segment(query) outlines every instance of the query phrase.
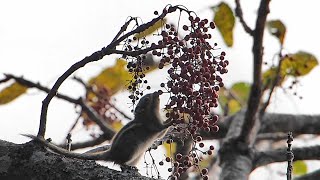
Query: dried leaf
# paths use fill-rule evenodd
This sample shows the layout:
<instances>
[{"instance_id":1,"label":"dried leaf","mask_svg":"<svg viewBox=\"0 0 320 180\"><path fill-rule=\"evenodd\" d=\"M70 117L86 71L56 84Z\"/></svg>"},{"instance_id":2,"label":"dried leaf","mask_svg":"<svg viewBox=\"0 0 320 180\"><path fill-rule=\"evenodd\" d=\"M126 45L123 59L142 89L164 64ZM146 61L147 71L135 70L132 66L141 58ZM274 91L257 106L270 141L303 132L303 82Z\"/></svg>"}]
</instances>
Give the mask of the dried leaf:
<instances>
[{"instance_id":1,"label":"dried leaf","mask_svg":"<svg viewBox=\"0 0 320 180\"><path fill-rule=\"evenodd\" d=\"M1 91L0 92L0 105L6 104L12 101L17 98L21 95L25 93L27 91L28 87L25 86L18 83L19 82L14 82L9 86L5 88Z\"/></svg>"},{"instance_id":2,"label":"dried leaf","mask_svg":"<svg viewBox=\"0 0 320 180\"><path fill-rule=\"evenodd\" d=\"M94 77L89 80L89 85L95 86L99 88L100 87L105 87L105 88L110 90L110 95L114 94L124 87L129 82L127 82L131 77L131 76L127 70L126 67L127 62L126 61L122 59L118 59L115 65L111 67L109 67L103 70L98 76Z\"/></svg>"},{"instance_id":3,"label":"dried leaf","mask_svg":"<svg viewBox=\"0 0 320 180\"><path fill-rule=\"evenodd\" d=\"M274 36L276 36L279 40L281 44L283 44L286 32L286 28L284 24L283 25L282 21L278 20L271 20L273 21L268 21L267 24L268 29L270 33Z\"/></svg>"},{"instance_id":4,"label":"dried leaf","mask_svg":"<svg viewBox=\"0 0 320 180\"><path fill-rule=\"evenodd\" d=\"M283 61L281 69L282 73L285 74L290 75L295 77L307 75L314 67L318 65L318 61L317 61L316 57L309 53L301 51L297 52L298 53L288 55Z\"/></svg>"}]
</instances>

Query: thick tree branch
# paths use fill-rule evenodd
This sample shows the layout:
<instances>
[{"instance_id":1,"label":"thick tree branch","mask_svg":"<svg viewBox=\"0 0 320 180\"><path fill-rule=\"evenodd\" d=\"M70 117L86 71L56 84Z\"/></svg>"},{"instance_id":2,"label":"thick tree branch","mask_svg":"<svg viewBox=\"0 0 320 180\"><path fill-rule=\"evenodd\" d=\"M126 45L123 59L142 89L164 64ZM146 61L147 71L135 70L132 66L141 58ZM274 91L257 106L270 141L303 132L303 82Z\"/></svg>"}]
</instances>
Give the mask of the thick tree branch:
<instances>
[{"instance_id":1,"label":"thick tree branch","mask_svg":"<svg viewBox=\"0 0 320 180\"><path fill-rule=\"evenodd\" d=\"M282 149L273 150L262 152L257 152L255 155L254 160L254 164L253 169L258 168L256 167L264 166L271 163L279 162L283 162L287 161L286 151L286 147ZM319 157L320 151L320 146L318 145L316 146L305 147L299 148L293 148L294 157L294 161L301 160L320 160L320 155Z\"/></svg>"},{"instance_id":2,"label":"thick tree branch","mask_svg":"<svg viewBox=\"0 0 320 180\"><path fill-rule=\"evenodd\" d=\"M240 0L235 0L236 5L235 12L236 16L239 18L240 22L242 25L244 29L248 34L252 36L253 34L253 30L248 26L243 17L243 14L240 2Z\"/></svg>"},{"instance_id":3,"label":"thick tree branch","mask_svg":"<svg viewBox=\"0 0 320 180\"><path fill-rule=\"evenodd\" d=\"M298 115L286 114L270 113L266 113L261 120L261 127L258 135L256 140L268 139L273 140L286 139L287 135L281 133L287 133L288 131L292 131L294 135L307 134L320 134L320 115ZM229 129L230 123L235 120L239 121L240 119L236 116L242 116L243 118L243 113L242 113L227 117L224 121L217 123L220 128L218 132L210 133L202 132L201 134L204 139L220 139L225 138L227 133Z\"/></svg>"},{"instance_id":4,"label":"thick tree branch","mask_svg":"<svg viewBox=\"0 0 320 180\"><path fill-rule=\"evenodd\" d=\"M262 119L260 133L270 133L281 132L285 133L289 131L292 131L294 135L303 134L319 134L320 132L320 115L300 115L284 114L280 114L266 113Z\"/></svg>"},{"instance_id":5,"label":"thick tree branch","mask_svg":"<svg viewBox=\"0 0 320 180\"><path fill-rule=\"evenodd\" d=\"M0 166L1 168L0 179L45 179L49 180L82 179L103 179L122 180L126 179L139 180L150 180L152 179L142 176L136 172L120 172L97 164L93 161L74 159L61 156L48 151L41 145L33 141L19 145L0 140Z\"/></svg>"},{"instance_id":6,"label":"thick tree branch","mask_svg":"<svg viewBox=\"0 0 320 180\"><path fill-rule=\"evenodd\" d=\"M253 143L254 138L250 138L254 135L252 130L257 122L257 114L260 103L262 92L261 72L262 68L263 52L263 38L267 15L269 12L269 6L270 0L261 0L260 5L258 10L258 14L256 22L256 26L253 35L253 46L252 50L253 54L253 83L251 87L248 103L247 109L245 117L245 121L242 127L243 127L242 131L239 137L239 140L245 142L249 144Z\"/></svg>"}]
</instances>

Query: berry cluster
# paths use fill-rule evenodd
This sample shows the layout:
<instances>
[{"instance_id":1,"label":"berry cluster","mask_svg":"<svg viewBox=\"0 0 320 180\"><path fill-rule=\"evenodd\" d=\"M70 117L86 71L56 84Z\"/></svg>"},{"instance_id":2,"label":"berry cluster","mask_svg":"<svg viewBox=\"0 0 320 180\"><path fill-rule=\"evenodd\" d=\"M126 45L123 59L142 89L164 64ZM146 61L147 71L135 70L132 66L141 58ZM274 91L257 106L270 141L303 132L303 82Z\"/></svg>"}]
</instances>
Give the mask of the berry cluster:
<instances>
[{"instance_id":1,"label":"berry cluster","mask_svg":"<svg viewBox=\"0 0 320 180\"><path fill-rule=\"evenodd\" d=\"M218 92L220 88L224 86L220 75L229 72L226 68L229 63L225 58L226 53L222 52L217 56L213 55L213 51L216 44L212 47L207 41L211 38L211 34L208 33L209 28L214 29L215 27L214 22L209 23L207 19L202 20L198 17L189 16L190 25L183 25L183 30L187 33L183 38L179 38L178 31L174 26L167 24L161 33L162 39L157 44L164 47L162 50L153 50L153 54L161 57L159 65L159 69L161 69L166 65L171 65L167 72L169 76L167 83L161 83L160 86L164 88L171 94L169 103L166 105L166 109L170 111L166 115L167 118L173 120L178 124L183 123L188 123L189 125L187 131L191 135L195 136L200 129L207 131L217 131L218 127L215 125L218 119L217 116L210 116L210 108L218 106ZM181 114L186 114L190 115L188 121L186 122L185 116L181 116Z\"/></svg>"},{"instance_id":2,"label":"berry cluster","mask_svg":"<svg viewBox=\"0 0 320 180\"><path fill-rule=\"evenodd\" d=\"M114 109L111 103L112 103L110 97L110 90L103 86L98 86L100 87L90 87L91 91L87 92L86 98L86 102L89 106L95 110L101 118L109 123L113 123L114 121L118 120L118 118ZM83 120L83 125L88 126L95 123L85 114L82 114Z\"/></svg>"},{"instance_id":3,"label":"berry cluster","mask_svg":"<svg viewBox=\"0 0 320 180\"><path fill-rule=\"evenodd\" d=\"M141 55L134 57L130 56L126 56L124 57L128 63L127 66L128 72L132 75L132 79L130 81L128 86L127 87L131 94L129 97L134 105L139 99L143 94L143 85L149 83L144 79L145 77L145 71L148 71L150 67L145 65L145 61L147 57L146 55ZM128 38L125 42L124 46L124 50L127 51L139 50L144 48L149 47L149 41L147 41L144 37L142 40L138 39L135 36L131 39ZM146 89L151 89L151 87L146 85Z\"/></svg>"},{"instance_id":4,"label":"berry cluster","mask_svg":"<svg viewBox=\"0 0 320 180\"><path fill-rule=\"evenodd\" d=\"M205 147L201 136L198 134L202 131L211 132L215 132L220 129L216 124L219 116L210 114L211 108L218 107L218 92L220 88L224 86L221 75L228 72L227 68L229 61L225 59L226 53L223 51L217 53L216 42L212 45L208 42L212 40L212 36L209 32L210 29L215 29L215 24L207 19L201 19L183 7L177 6L169 6L164 9L160 15L158 11L153 14L163 18L168 14L180 9L180 14L178 26L170 24L164 24L163 28L154 35L154 38L158 38L156 43L149 43L144 36L139 39L131 38L127 38L124 45L124 51L130 51L139 50L148 48L152 49L152 55L157 56L161 59L157 68L162 69L167 68L168 77L166 82L159 82L162 88L159 92L170 93L170 98L165 108L167 111L166 116L169 120L173 120L176 125L175 129L183 134L192 138L193 142L193 148L187 155L178 154L174 157L166 157L165 161L170 162L173 166L167 170L172 173L170 179L178 179L182 173L186 172L191 167L197 167L194 169L199 169L199 164L201 157L196 153L201 152L206 155L211 155L214 148L211 146L207 151L200 151ZM145 76L145 71L149 69L144 64L145 55L137 56L123 56L128 62L127 68L133 78L127 86L131 93L130 98L134 105L142 94L145 89L143 85L149 83L144 80ZM181 11L188 13L188 23L180 26ZM208 179L208 170L204 168L200 170L200 174L203 179ZM160 161L159 165L163 165L164 161ZM150 85L145 88L150 90ZM170 138L168 143L173 143ZM197 143L200 149L196 148Z\"/></svg>"}]
</instances>

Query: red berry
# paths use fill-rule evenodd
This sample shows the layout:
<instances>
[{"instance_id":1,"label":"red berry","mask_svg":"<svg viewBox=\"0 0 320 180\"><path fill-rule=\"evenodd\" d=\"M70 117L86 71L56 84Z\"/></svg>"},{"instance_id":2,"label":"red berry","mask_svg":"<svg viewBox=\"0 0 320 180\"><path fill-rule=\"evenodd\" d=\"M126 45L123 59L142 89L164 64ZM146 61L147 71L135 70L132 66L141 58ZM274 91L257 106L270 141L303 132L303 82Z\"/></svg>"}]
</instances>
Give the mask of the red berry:
<instances>
[{"instance_id":1,"label":"red berry","mask_svg":"<svg viewBox=\"0 0 320 180\"><path fill-rule=\"evenodd\" d=\"M201 174L204 175L206 175L208 173L208 169L205 168L201 170Z\"/></svg>"},{"instance_id":2,"label":"red berry","mask_svg":"<svg viewBox=\"0 0 320 180\"><path fill-rule=\"evenodd\" d=\"M204 147L204 143L199 143L199 147L203 148Z\"/></svg>"}]
</instances>

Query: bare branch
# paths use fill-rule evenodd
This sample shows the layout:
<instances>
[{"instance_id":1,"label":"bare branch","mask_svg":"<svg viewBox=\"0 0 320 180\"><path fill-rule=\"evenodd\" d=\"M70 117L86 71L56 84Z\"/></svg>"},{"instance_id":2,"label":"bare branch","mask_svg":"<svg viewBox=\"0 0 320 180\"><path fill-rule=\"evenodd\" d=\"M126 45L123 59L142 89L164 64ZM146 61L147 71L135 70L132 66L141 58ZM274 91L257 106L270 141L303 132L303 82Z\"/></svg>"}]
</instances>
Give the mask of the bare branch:
<instances>
[{"instance_id":1,"label":"bare branch","mask_svg":"<svg viewBox=\"0 0 320 180\"><path fill-rule=\"evenodd\" d=\"M104 47L99 51L95 52L91 55L86 57L82 60L74 64L61 75L55 83L54 85L46 97L42 102L42 105L40 118L40 122L38 134L38 137L44 137L46 129L47 114L48 108L49 105L52 99L57 93L59 88L64 81L73 73L77 70L89 63L92 62L97 61L103 58L104 56L109 55L116 52L112 52L119 44L121 42L130 36L134 34L142 32L153 25L158 21L162 19L169 13L173 12L178 9L185 11L189 13L189 11L182 7L178 6L169 6L169 8L157 17L146 23L139 26L135 29L112 41L108 46Z\"/></svg>"},{"instance_id":2,"label":"bare branch","mask_svg":"<svg viewBox=\"0 0 320 180\"><path fill-rule=\"evenodd\" d=\"M303 134L319 134L320 132L320 115L300 115L284 114L280 114L266 113L262 119L260 133L270 133L281 132L285 133L289 131L293 132L294 135Z\"/></svg>"},{"instance_id":3,"label":"bare branch","mask_svg":"<svg viewBox=\"0 0 320 180\"><path fill-rule=\"evenodd\" d=\"M294 135L307 134L320 134L320 115L298 115L286 114L270 113L266 113L261 120L261 127L258 135L257 136L257 140L269 139L270 140L277 140L286 139L287 137L286 133L289 131L292 131ZM239 121L242 119L238 116L243 116L244 113L241 112L240 114L236 114L228 117L223 121L218 122L219 130L218 132L211 133L201 132L201 134L205 140L212 139L220 139L225 138L228 131L230 127L230 122L235 121L233 120Z\"/></svg>"},{"instance_id":4,"label":"bare branch","mask_svg":"<svg viewBox=\"0 0 320 180\"><path fill-rule=\"evenodd\" d=\"M253 30L248 26L243 17L243 14L240 2L240 0L235 0L236 5L235 12L236 16L239 17L240 22L242 25L244 29L249 35L253 36Z\"/></svg>"},{"instance_id":5,"label":"bare branch","mask_svg":"<svg viewBox=\"0 0 320 180\"><path fill-rule=\"evenodd\" d=\"M87 113L90 118L96 123L105 134L106 137L108 137L108 139L111 139L115 133L112 128L107 125L93 109L88 107L81 99L75 99L70 97L66 95L60 94L62 93L58 93L54 96L56 97L67 101L74 104L81 106L82 110L86 113ZM17 77L13 75L9 74L6 74L6 77L13 79L17 82L23 85L27 86L31 88L36 88L47 93L51 92L50 91L50 89L43 86L39 83L35 83L25 79L22 77Z\"/></svg>"},{"instance_id":6,"label":"bare branch","mask_svg":"<svg viewBox=\"0 0 320 180\"><path fill-rule=\"evenodd\" d=\"M112 41L113 42L118 39L119 36L126 31L127 28L131 22L132 21L136 19L137 18L131 17L130 18L121 28L117 34Z\"/></svg>"},{"instance_id":7,"label":"bare branch","mask_svg":"<svg viewBox=\"0 0 320 180\"><path fill-rule=\"evenodd\" d=\"M256 21L256 26L254 31L253 36L254 41L252 50L254 59L253 66L253 83L251 87L248 103L247 110L245 116L245 121L242 127L243 128L239 137L239 140L248 144L251 144L253 141L252 137L254 136L253 129L256 124L258 119L257 114L260 103L262 93L261 70L262 72L263 49L263 38L267 15L269 12L269 6L270 0L261 0Z\"/></svg>"},{"instance_id":8,"label":"bare branch","mask_svg":"<svg viewBox=\"0 0 320 180\"><path fill-rule=\"evenodd\" d=\"M254 164L253 169L258 168L256 167L264 166L271 163L279 162L283 162L287 161L286 150L288 149L284 148L283 149L271 150L270 151L258 152L255 155L254 160ZM320 155L319 157L320 151L320 146L318 145L316 146L297 148L293 148L294 157L294 161L301 160L320 160Z\"/></svg>"},{"instance_id":9,"label":"bare branch","mask_svg":"<svg viewBox=\"0 0 320 180\"><path fill-rule=\"evenodd\" d=\"M5 78L0 80L0 84L8 81L9 80L10 80L9 76L8 78L6 74L4 74L5 76Z\"/></svg>"},{"instance_id":10,"label":"bare branch","mask_svg":"<svg viewBox=\"0 0 320 180\"><path fill-rule=\"evenodd\" d=\"M263 115L265 112L267 108L270 103L271 98L274 91L276 87L279 83L282 77L281 76L281 68L283 60L283 58L281 56L281 49L280 51L280 60L277 68L276 75L275 79L274 80L271 88L269 92L269 94L267 100L262 106L261 110L260 111L260 116L264 116Z\"/></svg>"}]
</instances>

